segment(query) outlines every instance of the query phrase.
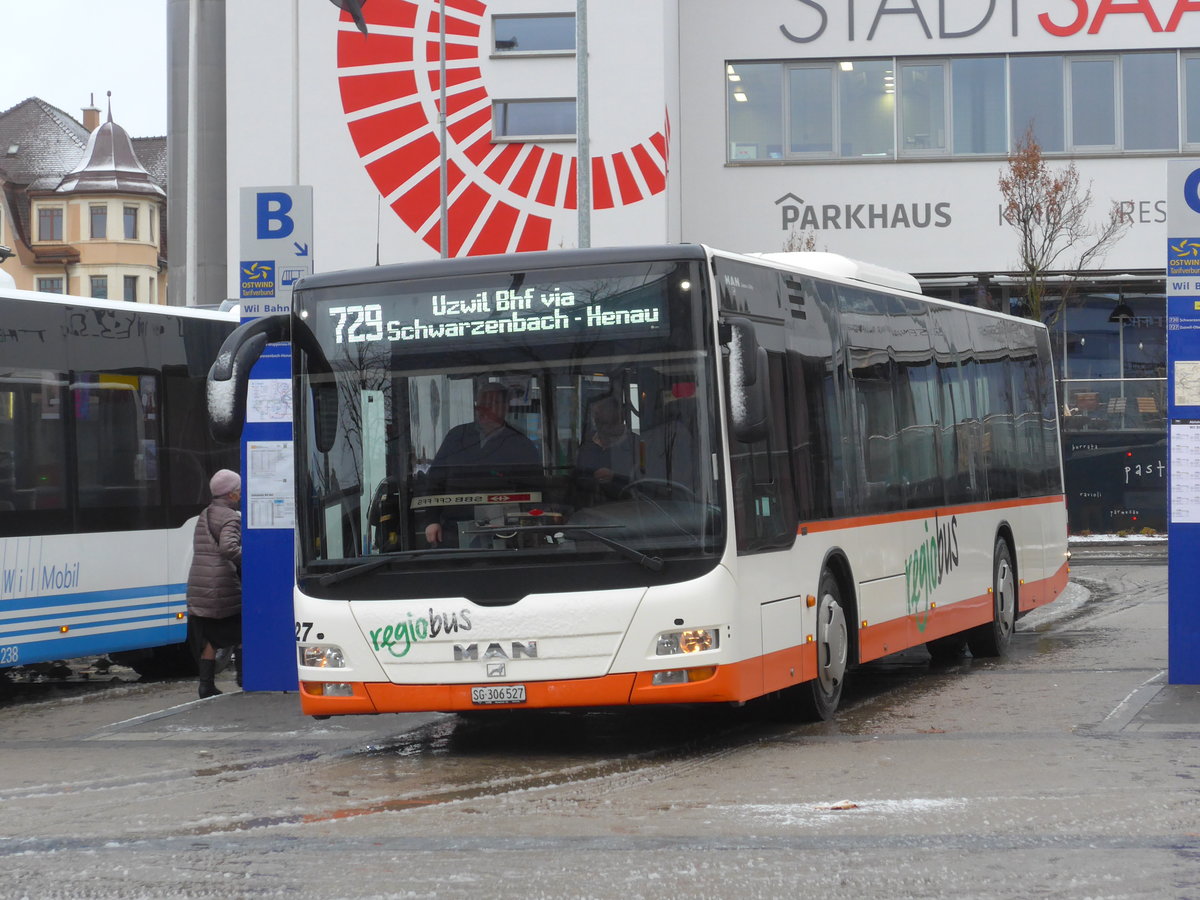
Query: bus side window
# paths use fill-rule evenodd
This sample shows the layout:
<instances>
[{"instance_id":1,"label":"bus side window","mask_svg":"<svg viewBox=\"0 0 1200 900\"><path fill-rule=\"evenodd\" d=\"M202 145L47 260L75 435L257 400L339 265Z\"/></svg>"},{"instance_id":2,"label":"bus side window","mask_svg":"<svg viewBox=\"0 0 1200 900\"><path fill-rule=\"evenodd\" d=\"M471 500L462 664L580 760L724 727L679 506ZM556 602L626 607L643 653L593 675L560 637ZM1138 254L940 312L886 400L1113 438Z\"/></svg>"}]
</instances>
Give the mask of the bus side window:
<instances>
[{"instance_id":1,"label":"bus side window","mask_svg":"<svg viewBox=\"0 0 1200 900\"><path fill-rule=\"evenodd\" d=\"M863 498L867 512L880 512L898 506L900 502L900 476L897 470L899 444L892 382L894 378L889 361L856 368L853 372L858 409L859 431L863 444L863 456L865 481Z\"/></svg>"},{"instance_id":2,"label":"bus side window","mask_svg":"<svg viewBox=\"0 0 1200 900\"><path fill-rule=\"evenodd\" d=\"M764 440L749 445L730 439L735 521L738 551L742 554L789 548L794 542L798 523L794 483L788 447L788 422L793 414L789 402L791 391L788 385L784 354L768 352L768 368L771 390L770 432Z\"/></svg>"}]
</instances>

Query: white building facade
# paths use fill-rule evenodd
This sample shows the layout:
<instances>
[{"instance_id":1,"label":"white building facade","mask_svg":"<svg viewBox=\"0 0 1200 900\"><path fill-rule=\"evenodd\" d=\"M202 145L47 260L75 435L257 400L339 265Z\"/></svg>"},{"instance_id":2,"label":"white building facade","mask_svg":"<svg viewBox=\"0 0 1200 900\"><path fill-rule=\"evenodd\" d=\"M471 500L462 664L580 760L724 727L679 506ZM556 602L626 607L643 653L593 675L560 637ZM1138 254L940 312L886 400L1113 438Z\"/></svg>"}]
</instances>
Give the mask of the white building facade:
<instances>
[{"instance_id":1,"label":"white building facade","mask_svg":"<svg viewBox=\"0 0 1200 900\"><path fill-rule=\"evenodd\" d=\"M1131 227L1082 286L1072 308L1055 323L1067 445L1068 485L1076 468L1076 530L1129 530L1160 522L1165 483L1163 267L1166 250L1166 160L1200 152L1200 0L589 0L588 19L592 245L696 241L735 251L768 251L804 244L912 272L937 296L1007 308L1018 263L1016 232L1002 220L998 181L1011 146L1030 128L1053 166L1073 162L1093 195L1097 223L1119 202ZM441 253L442 209L446 209L447 255L577 247L575 0L445 0L446 122L440 118L443 0L370 0L363 7L365 36L347 13L322 0L261 0L228 5L226 15L230 296L237 295L238 190L255 185L312 184L316 271L436 257ZM1152 477L1123 473L1130 447ZM1118 302L1133 314L1110 323Z\"/></svg>"}]
</instances>

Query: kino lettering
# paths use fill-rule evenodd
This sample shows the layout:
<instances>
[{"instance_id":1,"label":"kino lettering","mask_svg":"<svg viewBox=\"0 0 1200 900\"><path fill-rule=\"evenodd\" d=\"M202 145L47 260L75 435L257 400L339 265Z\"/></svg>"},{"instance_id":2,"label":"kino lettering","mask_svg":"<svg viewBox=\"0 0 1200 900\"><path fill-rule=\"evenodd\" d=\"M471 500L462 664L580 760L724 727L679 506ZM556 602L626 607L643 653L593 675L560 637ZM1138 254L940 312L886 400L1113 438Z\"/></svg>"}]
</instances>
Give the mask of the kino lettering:
<instances>
[{"instance_id":1,"label":"kino lettering","mask_svg":"<svg viewBox=\"0 0 1200 900\"><path fill-rule=\"evenodd\" d=\"M915 616L918 631L924 632L932 611L931 596L946 576L959 565L959 552L957 536L957 517L953 516L948 523L942 523L936 515L934 521L934 532L905 560L905 578L907 614ZM929 522L925 521L925 532L929 532Z\"/></svg>"},{"instance_id":2,"label":"kino lettering","mask_svg":"<svg viewBox=\"0 0 1200 900\"><path fill-rule=\"evenodd\" d=\"M471 630L470 610L465 608L456 613L438 613L430 608L428 617L415 617L409 612L405 620L370 631L370 637L375 651L387 650L393 657L402 658L408 654L413 644L433 639L442 634L449 634Z\"/></svg>"}]
</instances>

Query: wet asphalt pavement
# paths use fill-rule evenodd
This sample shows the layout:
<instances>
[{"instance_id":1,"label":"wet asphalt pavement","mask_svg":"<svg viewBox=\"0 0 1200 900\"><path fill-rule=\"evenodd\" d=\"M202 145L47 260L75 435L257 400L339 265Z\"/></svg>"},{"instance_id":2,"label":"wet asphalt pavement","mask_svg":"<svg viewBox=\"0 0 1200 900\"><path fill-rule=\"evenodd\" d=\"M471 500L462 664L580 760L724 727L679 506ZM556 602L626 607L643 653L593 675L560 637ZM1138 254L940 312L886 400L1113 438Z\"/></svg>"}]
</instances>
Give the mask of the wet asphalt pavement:
<instances>
[{"instance_id":1,"label":"wet asphalt pavement","mask_svg":"<svg viewBox=\"0 0 1200 900\"><path fill-rule=\"evenodd\" d=\"M294 695L237 693L227 672L218 683L230 693L197 702L192 682L115 682L0 701L0 898L219 897L769 897L1200 898L1200 687L1166 684L1167 610L1165 559L1088 549L1073 559L1073 584L1064 597L1020 622L1009 657L936 666L919 650L858 669L835 721L802 725L781 720L768 703L740 709L666 709L460 717L439 714L312 720L299 715Z\"/></svg>"}]
</instances>

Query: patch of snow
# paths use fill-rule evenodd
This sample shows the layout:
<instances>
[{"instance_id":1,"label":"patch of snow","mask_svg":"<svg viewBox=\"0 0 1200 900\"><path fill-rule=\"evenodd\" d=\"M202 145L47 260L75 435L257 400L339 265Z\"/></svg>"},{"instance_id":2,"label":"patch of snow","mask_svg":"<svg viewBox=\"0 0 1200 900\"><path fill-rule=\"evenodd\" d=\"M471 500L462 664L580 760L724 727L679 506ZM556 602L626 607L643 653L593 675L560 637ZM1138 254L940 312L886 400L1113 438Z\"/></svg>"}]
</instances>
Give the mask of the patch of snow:
<instances>
[{"instance_id":1,"label":"patch of snow","mask_svg":"<svg viewBox=\"0 0 1200 900\"><path fill-rule=\"evenodd\" d=\"M745 812L755 817L771 819L780 824L793 825L812 824L832 818L849 816L878 818L902 816L908 818L967 806L968 800L964 798L902 798L904 799L839 801L824 803L789 804L756 804L739 807Z\"/></svg>"},{"instance_id":2,"label":"patch of snow","mask_svg":"<svg viewBox=\"0 0 1200 900\"><path fill-rule=\"evenodd\" d=\"M1110 534L1069 535L1068 544L1085 543L1117 543L1121 542L1140 543L1165 543L1167 539L1167 534L1144 535L1139 533L1126 535Z\"/></svg>"}]
</instances>

